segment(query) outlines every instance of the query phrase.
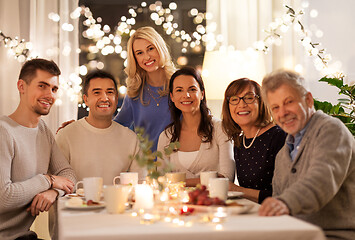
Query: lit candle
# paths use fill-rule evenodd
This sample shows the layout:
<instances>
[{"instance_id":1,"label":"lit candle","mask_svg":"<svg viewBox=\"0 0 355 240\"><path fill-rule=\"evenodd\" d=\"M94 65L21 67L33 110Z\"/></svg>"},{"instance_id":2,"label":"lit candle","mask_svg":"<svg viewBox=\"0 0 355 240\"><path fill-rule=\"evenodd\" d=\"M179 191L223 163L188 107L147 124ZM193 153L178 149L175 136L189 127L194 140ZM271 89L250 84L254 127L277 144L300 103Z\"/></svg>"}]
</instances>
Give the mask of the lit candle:
<instances>
[{"instance_id":1,"label":"lit candle","mask_svg":"<svg viewBox=\"0 0 355 240\"><path fill-rule=\"evenodd\" d=\"M225 208L221 207L213 208L212 206L210 214L210 221L214 223L220 223L224 221L227 217L227 212Z\"/></svg>"},{"instance_id":2,"label":"lit candle","mask_svg":"<svg viewBox=\"0 0 355 240\"><path fill-rule=\"evenodd\" d=\"M150 224L154 222L154 215L150 213L144 213L141 217L141 224Z\"/></svg>"},{"instance_id":3,"label":"lit candle","mask_svg":"<svg viewBox=\"0 0 355 240\"><path fill-rule=\"evenodd\" d=\"M137 209L152 209L154 205L154 201L153 192L152 188L149 185L145 184L137 184L135 187L135 203L134 208Z\"/></svg>"},{"instance_id":4,"label":"lit candle","mask_svg":"<svg viewBox=\"0 0 355 240\"><path fill-rule=\"evenodd\" d=\"M168 200L168 196L169 197L167 192L162 192L160 195L160 201L162 202L166 202Z\"/></svg>"}]
</instances>

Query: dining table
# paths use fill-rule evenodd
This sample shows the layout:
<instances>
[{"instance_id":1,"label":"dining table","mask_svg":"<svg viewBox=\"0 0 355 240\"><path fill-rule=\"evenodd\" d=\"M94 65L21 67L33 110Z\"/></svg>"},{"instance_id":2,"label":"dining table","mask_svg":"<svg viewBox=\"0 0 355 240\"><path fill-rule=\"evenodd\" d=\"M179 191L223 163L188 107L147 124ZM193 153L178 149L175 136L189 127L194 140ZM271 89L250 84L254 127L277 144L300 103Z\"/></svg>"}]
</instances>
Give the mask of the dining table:
<instances>
[{"instance_id":1,"label":"dining table","mask_svg":"<svg viewBox=\"0 0 355 240\"><path fill-rule=\"evenodd\" d=\"M136 214L132 209L120 214L109 214L104 207L96 209L71 209L66 207L65 203L68 199L64 197L58 200L58 231L60 240L111 240L115 239L126 240L145 240L149 239L160 240L179 240L183 239L206 240L225 240L232 239L236 240L241 239L256 240L258 239L269 240L325 240L324 232L319 227L298 219L288 215L268 217L259 216L258 213L259 204L253 202L243 198L235 200L238 203L249 207L246 212L230 213L222 222L204 221L204 211L196 211L187 216L183 215L172 221L166 221L162 220L146 223L142 223L142 217Z\"/></svg>"}]
</instances>

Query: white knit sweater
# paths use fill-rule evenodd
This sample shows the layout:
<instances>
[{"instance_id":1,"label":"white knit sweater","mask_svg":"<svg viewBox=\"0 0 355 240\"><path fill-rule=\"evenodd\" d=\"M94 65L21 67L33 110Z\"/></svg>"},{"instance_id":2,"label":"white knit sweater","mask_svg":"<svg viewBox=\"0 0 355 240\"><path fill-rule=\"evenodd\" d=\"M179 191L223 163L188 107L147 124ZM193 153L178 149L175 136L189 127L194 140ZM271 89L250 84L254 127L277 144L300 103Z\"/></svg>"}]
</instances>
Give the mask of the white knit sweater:
<instances>
[{"instance_id":1,"label":"white knit sweater","mask_svg":"<svg viewBox=\"0 0 355 240\"><path fill-rule=\"evenodd\" d=\"M139 142L135 133L131 130L113 121L110 127L104 129L100 129L92 126L83 118L73 123L72 123L59 131L56 136L56 140L58 145L74 170L79 180L81 180L85 177L103 177L103 181L105 185L109 185L113 184L113 178L123 172L129 171L134 172L138 172L141 180L145 179L146 174L138 165L136 161L132 161L129 156L133 156L137 154L139 150Z\"/></svg>"}]
</instances>

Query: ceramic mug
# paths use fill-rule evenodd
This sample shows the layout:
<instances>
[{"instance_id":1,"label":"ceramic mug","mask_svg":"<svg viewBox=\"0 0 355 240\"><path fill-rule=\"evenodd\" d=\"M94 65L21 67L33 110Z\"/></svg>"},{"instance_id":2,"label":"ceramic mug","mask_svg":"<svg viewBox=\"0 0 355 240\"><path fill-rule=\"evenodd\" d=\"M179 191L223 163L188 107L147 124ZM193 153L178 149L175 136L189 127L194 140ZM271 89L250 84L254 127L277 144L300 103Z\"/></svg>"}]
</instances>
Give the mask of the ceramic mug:
<instances>
[{"instance_id":1,"label":"ceramic mug","mask_svg":"<svg viewBox=\"0 0 355 240\"><path fill-rule=\"evenodd\" d=\"M138 184L138 173L136 172L121 172L119 176L114 177L113 181L113 185L116 185L116 180L119 179L120 179L120 184L125 185L130 185L134 186L134 185Z\"/></svg>"},{"instance_id":2,"label":"ceramic mug","mask_svg":"<svg viewBox=\"0 0 355 240\"><path fill-rule=\"evenodd\" d=\"M201 185L205 185L208 189L209 182L209 179L212 178L216 178L217 176L217 171L204 171L206 172L201 172L200 175L200 181Z\"/></svg>"},{"instance_id":3,"label":"ceramic mug","mask_svg":"<svg viewBox=\"0 0 355 240\"><path fill-rule=\"evenodd\" d=\"M229 183L229 179L227 178L210 178L209 181L209 193L211 198L217 197L222 200L224 201L227 200Z\"/></svg>"},{"instance_id":4,"label":"ceramic mug","mask_svg":"<svg viewBox=\"0 0 355 240\"><path fill-rule=\"evenodd\" d=\"M88 178L83 178L83 181L78 181L76 184L76 190L80 184L83 184L84 190L84 194L86 201L91 200L95 202L99 202L101 197L103 181L103 178L101 177L86 177Z\"/></svg>"},{"instance_id":5,"label":"ceramic mug","mask_svg":"<svg viewBox=\"0 0 355 240\"><path fill-rule=\"evenodd\" d=\"M125 211L127 200L128 202L128 197L130 189L130 186L124 185L105 185L103 189L105 202L106 202L106 209L108 213L113 214L123 213Z\"/></svg>"}]
</instances>

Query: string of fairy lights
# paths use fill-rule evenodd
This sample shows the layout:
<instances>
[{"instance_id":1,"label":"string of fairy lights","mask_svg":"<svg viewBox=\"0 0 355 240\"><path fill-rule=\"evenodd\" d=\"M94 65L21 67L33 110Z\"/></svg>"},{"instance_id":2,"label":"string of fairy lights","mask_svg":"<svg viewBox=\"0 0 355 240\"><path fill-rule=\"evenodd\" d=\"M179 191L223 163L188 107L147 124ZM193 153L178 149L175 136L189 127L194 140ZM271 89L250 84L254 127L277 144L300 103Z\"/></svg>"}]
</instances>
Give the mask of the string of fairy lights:
<instances>
[{"instance_id":1,"label":"string of fairy lights","mask_svg":"<svg viewBox=\"0 0 355 240\"><path fill-rule=\"evenodd\" d=\"M126 46L122 46L123 38L129 38L135 31L136 17L140 14L148 12L152 21L157 26L161 26L164 30L165 34L181 44L181 52L184 53L191 51L200 52L203 45L207 51L217 50L222 47L223 37L215 33L215 27L204 26L206 20L211 20L213 16L209 13L200 12L195 8L191 9L188 13L196 27L192 33L190 33L181 28L174 17L174 12L179 6L173 1L165 9L159 0L154 3L149 5L144 1L138 6L128 8L127 16L122 16L114 29L107 25L102 25L102 17L94 18L93 14L88 7L82 6L75 9L69 16L73 19L77 19L81 16L85 17L83 23L86 28L81 34L85 38L92 40L94 44L88 46L88 54L94 55L99 53L104 56L111 54L118 54L124 61L125 67L127 55ZM292 28L297 32L300 38L300 42L309 56L313 56L316 69L327 75L339 75L339 71L335 71L328 68L328 64L331 60L331 55L326 53L324 48L321 48L321 44L312 41L311 36L311 31L305 28L301 21L305 11L303 10L295 11L292 7L285 5L286 11L282 16L277 18L269 24L267 29L263 29L266 35L263 40L257 41L253 44L254 49L263 52L267 54L273 45L280 45L284 34ZM13 38L0 31L0 45L3 44L8 50L8 54L21 62L37 57L31 42L27 42L23 39ZM61 81L61 86L68 94L73 102L77 100L81 90L81 79L79 75L83 76L87 74L88 68L96 68L100 69L104 68L104 63L99 61L91 60L86 64L78 67L75 73L70 74L69 79ZM70 32L74 30L74 26L69 23L62 23L61 30ZM60 16L56 13L49 13L48 18L55 22L60 22ZM63 50L62 55L71 50L69 45L67 51ZM308 4L304 4L303 8L307 8ZM299 70L296 65L295 70Z\"/></svg>"},{"instance_id":2,"label":"string of fairy lights","mask_svg":"<svg viewBox=\"0 0 355 240\"><path fill-rule=\"evenodd\" d=\"M304 9L297 12L291 7L287 5L284 6L287 10L285 14L281 17L277 18L269 24L268 28L263 30L267 35L263 40L255 42L254 46L256 50L265 52L266 53L270 50L270 46L274 44L280 45L283 33L285 33L293 26L295 32L297 32L300 38L300 42L303 46L307 55L315 57L314 62L315 67L318 71L322 71L326 75L330 75L343 74L328 68L328 64L331 59L331 55L326 53L325 49L321 47L320 43L313 42L310 36L311 32L305 28L301 22L301 18L304 13ZM296 65L296 71L298 70Z\"/></svg>"},{"instance_id":3,"label":"string of fairy lights","mask_svg":"<svg viewBox=\"0 0 355 240\"><path fill-rule=\"evenodd\" d=\"M201 44L206 44L209 38L205 28L203 22L211 17L211 14L199 12L196 8L191 9L188 13L196 27L194 32L190 33L182 29L176 21L175 21L173 13L177 8L177 3L171 2L167 8L163 8L162 2L158 1L148 6L146 2L142 2L140 6L133 7L129 8L127 16L122 16L115 29L112 31L109 25L101 26L102 18L94 18L92 13L88 7L82 7L77 9L77 15L81 14L87 18L82 23L88 28L81 33L83 37L93 40L96 44L89 46L88 50L90 55L100 53L105 56L111 54L118 54L121 58L125 60L127 56L127 53L124 46L120 45L126 41L121 41L125 37L128 39L135 31L134 26L136 22L136 17L144 12L148 12L151 20L155 23L156 26L161 26L166 34L182 45L181 52L186 53L189 48L196 52L200 52L202 49ZM84 67L82 69L83 73L87 72ZM96 63L91 64L89 63L90 67ZM123 63L126 67L126 62Z\"/></svg>"}]
</instances>

